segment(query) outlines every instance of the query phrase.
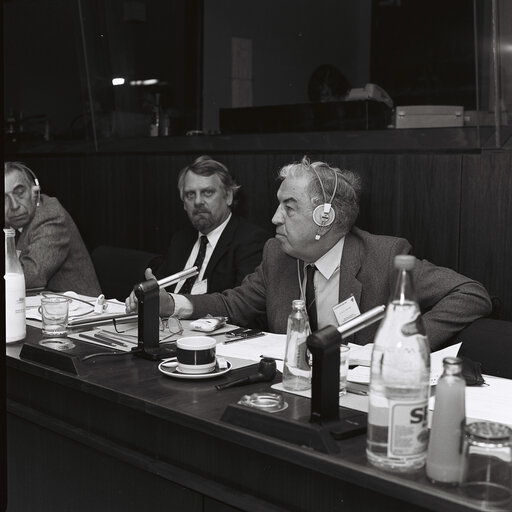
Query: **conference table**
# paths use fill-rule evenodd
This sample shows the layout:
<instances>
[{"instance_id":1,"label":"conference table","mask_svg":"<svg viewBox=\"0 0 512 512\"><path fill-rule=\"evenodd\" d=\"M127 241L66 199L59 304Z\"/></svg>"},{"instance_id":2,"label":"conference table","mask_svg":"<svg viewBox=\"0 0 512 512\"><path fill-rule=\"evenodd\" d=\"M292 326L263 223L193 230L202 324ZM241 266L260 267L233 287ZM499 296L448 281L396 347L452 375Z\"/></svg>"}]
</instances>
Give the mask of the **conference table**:
<instances>
[{"instance_id":1,"label":"conference table","mask_svg":"<svg viewBox=\"0 0 512 512\"><path fill-rule=\"evenodd\" d=\"M381 471L367 464L365 452L366 436L362 434L338 441L339 453L324 453L223 421L222 417L227 407L238 402L243 395L269 391L272 384L280 381L280 374L271 382L261 382L219 391L214 386L255 372L255 366L240 368L211 380L185 380L169 378L158 371L158 363L131 355L90 358L78 375L19 357L24 343L36 343L41 337L40 329L28 325L26 341L6 346L8 511L118 511L145 510L226 512L240 510L253 512L292 511L460 511L483 510L477 503L465 497L459 489L435 486L426 479L424 470L405 475ZM288 418L307 422L310 414L310 399L286 393L287 410L278 413Z\"/></svg>"}]
</instances>

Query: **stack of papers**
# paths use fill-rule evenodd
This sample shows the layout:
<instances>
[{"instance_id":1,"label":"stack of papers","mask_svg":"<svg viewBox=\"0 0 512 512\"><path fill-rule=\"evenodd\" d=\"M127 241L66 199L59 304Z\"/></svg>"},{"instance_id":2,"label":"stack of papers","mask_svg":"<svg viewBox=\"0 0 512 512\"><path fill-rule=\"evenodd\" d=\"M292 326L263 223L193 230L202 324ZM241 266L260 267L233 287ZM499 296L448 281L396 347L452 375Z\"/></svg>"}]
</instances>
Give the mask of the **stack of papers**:
<instances>
[{"instance_id":1,"label":"stack of papers","mask_svg":"<svg viewBox=\"0 0 512 512\"><path fill-rule=\"evenodd\" d=\"M41 301L42 297L63 296L70 300L69 307L69 320L68 325L71 327L81 325L97 323L111 320L112 318L123 319L130 317L133 319L134 315L126 315L125 304L115 299L105 300L106 307L102 313L94 313L97 297L92 297L81 295L71 291L61 293L51 292L44 292L40 294L26 297L26 319L41 321L41 315L40 311Z\"/></svg>"}]
</instances>

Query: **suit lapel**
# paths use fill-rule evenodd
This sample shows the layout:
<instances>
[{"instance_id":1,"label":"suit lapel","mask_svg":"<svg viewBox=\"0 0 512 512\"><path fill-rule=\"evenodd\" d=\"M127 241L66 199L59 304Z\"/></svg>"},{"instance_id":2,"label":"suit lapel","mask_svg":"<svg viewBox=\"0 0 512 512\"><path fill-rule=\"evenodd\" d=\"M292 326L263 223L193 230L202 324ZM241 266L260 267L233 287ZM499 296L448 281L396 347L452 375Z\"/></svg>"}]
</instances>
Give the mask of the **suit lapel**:
<instances>
[{"instance_id":1,"label":"suit lapel","mask_svg":"<svg viewBox=\"0 0 512 512\"><path fill-rule=\"evenodd\" d=\"M208 277L217 264L224 254L229 248L232 242L236 228L238 224L238 220L233 214L230 220L223 231L219 239L211 256L207 266L205 270L205 276Z\"/></svg>"},{"instance_id":2,"label":"suit lapel","mask_svg":"<svg viewBox=\"0 0 512 512\"><path fill-rule=\"evenodd\" d=\"M361 256L360 251L361 249L359 241L350 231L345 238L340 268L339 295L339 301L341 302L353 295L358 305L360 304L362 285L357 279L356 276L361 266Z\"/></svg>"}]
</instances>

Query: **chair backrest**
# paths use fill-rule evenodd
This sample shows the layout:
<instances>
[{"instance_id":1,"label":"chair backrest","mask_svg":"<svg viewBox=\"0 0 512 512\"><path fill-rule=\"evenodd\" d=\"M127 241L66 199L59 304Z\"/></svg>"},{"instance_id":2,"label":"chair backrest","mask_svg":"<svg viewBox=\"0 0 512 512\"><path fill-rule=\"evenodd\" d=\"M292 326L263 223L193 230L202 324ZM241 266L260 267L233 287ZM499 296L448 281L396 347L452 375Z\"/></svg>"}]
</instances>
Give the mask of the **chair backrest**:
<instances>
[{"instance_id":1,"label":"chair backrest","mask_svg":"<svg viewBox=\"0 0 512 512\"><path fill-rule=\"evenodd\" d=\"M163 256L153 253L126 248L122 248L107 246L98 246L92 252L91 257L101 288L103 294L108 298L115 298L122 301L129 295L135 284L144 280L144 270L149 267L155 270L161 263Z\"/></svg>"},{"instance_id":2,"label":"chair backrest","mask_svg":"<svg viewBox=\"0 0 512 512\"><path fill-rule=\"evenodd\" d=\"M476 362L481 363L481 370L483 374L512 379L512 322L488 318L484 318L475 321L463 330L457 337L457 341L462 342L458 355L464 356Z\"/></svg>"}]
</instances>

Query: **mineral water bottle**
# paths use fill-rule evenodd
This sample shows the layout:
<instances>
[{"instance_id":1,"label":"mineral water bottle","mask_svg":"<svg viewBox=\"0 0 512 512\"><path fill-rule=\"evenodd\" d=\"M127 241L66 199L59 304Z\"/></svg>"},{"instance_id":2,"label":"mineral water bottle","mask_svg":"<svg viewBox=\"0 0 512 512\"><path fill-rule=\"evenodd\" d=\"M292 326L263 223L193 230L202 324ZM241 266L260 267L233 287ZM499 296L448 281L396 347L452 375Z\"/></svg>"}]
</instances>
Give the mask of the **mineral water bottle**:
<instances>
[{"instance_id":1,"label":"mineral water bottle","mask_svg":"<svg viewBox=\"0 0 512 512\"><path fill-rule=\"evenodd\" d=\"M25 293L25 280L23 270L16 253L15 246L15 233L14 229L9 228L4 229L5 239L5 272L4 276L5 284L5 313L6 335L6 343L16 342L24 339L26 335Z\"/></svg>"},{"instance_id":2,"label":"mineral water bottle","mask_svg":"<svg viewBox=\"0 0 512 512\"><path fill-rule=\"evenodd\" d=\"M292 310L288 318L287 331L287 338L283 369L283 378L282 382L285 390L294 391L308 390L311 386L311 368L308 361L307 352L307 338L311 332L310 328L304 300L294 300L292 303Z\"/></svg>"},{"instance_id":3,"label":"mineral water bottle","mask_svg":"<svg viewBox=\"0 0 512 512\"><path fill-rule=\"evenodd\" d=\"M453 357L443 358L444 371L436 386L435 399L435 404L429 441L426 468L427 477L434 483L446 485L456 485L460 482L464 460L463 453L463 444L465 425L465 381L462 375L462 359Z\"/></svg>"},{"instance_id":4,"label":"mineral water bottle","mask_svg":"<svg viewBox=\"0 0 512 512\"><path fill-rule=\"evenodd\" d=\"M428 440L428 407L430 372L430 350L414 289L411 272L415 265L416 260L414 256L406 255L395 256L394 266L398 271L395 289L375 338L371 364L367 444L367 456L370 463L382 469L406 472L420 468L425 464Z\"/></svg>"}]
</instances>

